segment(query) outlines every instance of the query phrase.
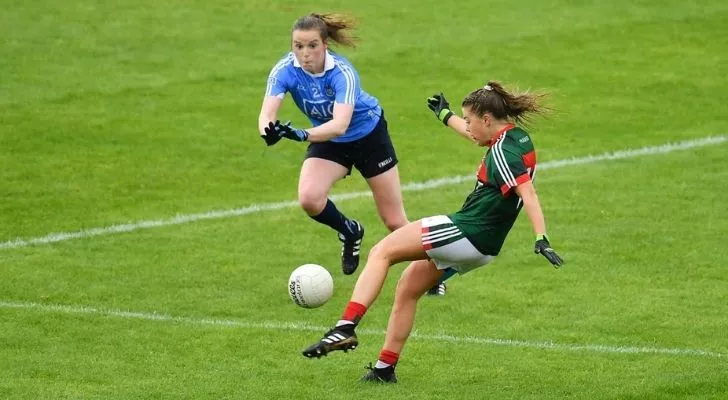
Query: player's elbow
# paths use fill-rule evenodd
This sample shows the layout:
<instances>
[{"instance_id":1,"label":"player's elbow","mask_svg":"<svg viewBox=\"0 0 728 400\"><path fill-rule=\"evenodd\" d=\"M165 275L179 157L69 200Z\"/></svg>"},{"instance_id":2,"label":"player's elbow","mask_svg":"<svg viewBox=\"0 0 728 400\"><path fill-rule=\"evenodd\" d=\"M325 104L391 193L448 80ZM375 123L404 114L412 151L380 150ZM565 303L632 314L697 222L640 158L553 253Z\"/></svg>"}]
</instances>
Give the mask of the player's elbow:
<instances>
[{"instance_id":1,"label":"player's elbow","mask_svg":"<svg viewBox=\"0 0 728 400\"><path fill-rule=\"evenodd\" d=\"M339 121L333 120L336 122L333 125L332 130L333 128L333 133L337 136L343 136L346 132L348 129L349 125L349 121Z\"/></svg>"}]
</instances>

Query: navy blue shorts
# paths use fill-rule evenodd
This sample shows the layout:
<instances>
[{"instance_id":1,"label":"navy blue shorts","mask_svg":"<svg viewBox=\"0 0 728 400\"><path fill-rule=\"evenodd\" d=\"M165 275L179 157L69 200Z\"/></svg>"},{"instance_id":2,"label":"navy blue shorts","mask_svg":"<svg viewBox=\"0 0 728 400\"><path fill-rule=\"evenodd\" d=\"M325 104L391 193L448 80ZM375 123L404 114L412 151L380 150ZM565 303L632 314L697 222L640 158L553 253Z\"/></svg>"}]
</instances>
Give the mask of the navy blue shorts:
<instances>
[{"instance_id":1,"label":"navy blue shorts","mask_svg":"<svg viewBox=\"0 0 728 400\"><path fill-rule=\"evenodd\" d=\"M353 167L357 169L363 177L367 179L382 174L396 165L398 161L387 127L387 123L383 111L380 119L373 131L364 137L354 141L345 143L329 142L313 143L309 144L305 158L320 158L335 162L347 168L350 174Z\"/></svg>"}]
</instances>

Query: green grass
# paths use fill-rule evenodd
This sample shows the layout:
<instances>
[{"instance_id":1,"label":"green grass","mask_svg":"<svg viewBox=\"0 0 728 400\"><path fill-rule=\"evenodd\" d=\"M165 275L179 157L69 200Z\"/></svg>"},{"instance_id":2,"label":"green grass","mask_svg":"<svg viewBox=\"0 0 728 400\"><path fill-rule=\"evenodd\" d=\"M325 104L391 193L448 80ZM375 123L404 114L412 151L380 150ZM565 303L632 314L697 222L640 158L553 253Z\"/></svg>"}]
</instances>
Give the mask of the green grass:
<instances>
[{"instance_id":1,"label":"green grass","mask_svg":"<svg viewBox=\"0 0 728 400\"><path fill-rule=\"evenodd\" d=\"M396 388L357 384L365 364L377 358L400 266L395 267L380 298L362 323L362 346L355 352L311 361L298 354L339 316L356 279L339 273L336 237L295 208L0 250L0 399L282 398L503 399L723 399L728 397L728 305L727 251L721 240L728 230L728 212L721 184L727 181L726 142L684 151L546 170L538 173L537 185L555 247L567 258L568 266L557 272L532 253L532 233L524 215L515 226L500 256L491 266L451 281L447 297L422 300L413 337L402 356ZM217 1L210 4L183 2L6 2L0 21L4 33L0 50L0 242L146 220L294 199L303 146L288 142L266 149L256 133L257 116L268 70L287 49L292 19L311 10L342 10L340 1L290 3ZM361 20L359 48L342 50L358 67L365 89L379 97L387 112L404 182L473 173L482 151L443 129L424 106L426 96L443 89L452 105L487 79L550 92L554 115L534 122L531 130L542 162L728 133L725 25L728 9L725 2L618 1L607 4L560 0L507 3L468 1L445 7L438 1L376 1L346 7ZM320 309L300 310L288 299L284 284L294 267L311 261L326 266L335 276L335 297ZM472 182L404 195L410 219L457 210ZM369 197L339 202L339 208L367 225L366 249L386 234ZM357 175L336 185L335 193L367 190ZM282 114L300 124L304 121L289 101ZM632 348L677 349L676 353L630 352ZM437 334L457 337L456 341L436 340Z\"/></svg>"}]
</instances>

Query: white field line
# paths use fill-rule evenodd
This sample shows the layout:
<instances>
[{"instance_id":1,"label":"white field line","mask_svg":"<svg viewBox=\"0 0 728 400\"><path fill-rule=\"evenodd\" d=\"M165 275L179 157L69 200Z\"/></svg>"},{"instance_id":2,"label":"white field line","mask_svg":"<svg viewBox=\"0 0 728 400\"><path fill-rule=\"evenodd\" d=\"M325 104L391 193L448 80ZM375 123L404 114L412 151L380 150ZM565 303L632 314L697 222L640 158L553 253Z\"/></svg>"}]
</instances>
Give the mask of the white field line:
<instances>
[{"instance_id":1,"label":"white field line","mask_svg":"<svg viewBox=\"0 0 728 400\"><path fill-rule=\"evenodd\" d=\"M182 224L205 220L226 218L289 208L299 206L296 200L271 203L255 204L246 207L224 210L215 210L202 213L178 215L168 219L140 221L88 229L72 232L63 232L51 233L44 236L29 238L18 238L0 243L0 249L11 249L60 242L68 240L128 232L144 229ZM662 154L722 143L728 140L728 136L720 135L698 139L647 147L617 151L583 157L557 160L541 163L537 166L539 170L597 163L605 161L633 158L641 156ZM402 185L402 192L422 191L440 187L453 185L473 180L473 174L434 179L421 182L413 182ZM367 191L331 195L332 201L338 201L371 196L371 192Z\"/></svg>"},{"instance_id":2,"label":"white field line","mask_svg":"<svg viewBox=\"0 0 728 400\"><path fill-rule=\"evenodd\" d=\"M78 315L92 315L161 322L183 323L198 326L208 326L229 327L243 329L277 330L316 332L323 333L329 329L325 327L301 323L289 323L273 321L264 321L254 322L241 320L204 318L200 319L163 314L104 309L87 306L78 306L24 302L0 301L0 308L30 310ZM683 348L666 348L646 346L621 346L590 344L566 344L549 341L531 341L504 339L470 336L457 336L446 334L429 334L415 332L410 336L416 340L446 342L457 344L471 344L501 346L562 351L568 351L621 354L652 354L678 356L690 356L720 358L728 356L728 354L707 350ZM383 336L384 330L360 329L359 333Z\"/></svg>"}]
</instances>

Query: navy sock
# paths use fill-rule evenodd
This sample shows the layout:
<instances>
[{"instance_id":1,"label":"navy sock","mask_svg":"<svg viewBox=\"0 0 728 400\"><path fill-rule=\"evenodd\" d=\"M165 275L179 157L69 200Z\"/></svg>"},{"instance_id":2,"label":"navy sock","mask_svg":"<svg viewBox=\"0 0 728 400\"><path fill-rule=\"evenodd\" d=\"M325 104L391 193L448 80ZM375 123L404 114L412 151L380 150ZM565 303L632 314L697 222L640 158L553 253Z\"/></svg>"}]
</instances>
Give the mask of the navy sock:
<instances>
[{"instance_id":1,"label":"navy sock","mask_svg":"<svg viewBox=\"0 0 728 400\"><path fill-rule=\"evenodd\" d=\"M327 199L326 205L320 214L316 216L311 216L311 218L334 229L338 232L346 236L350 236L354 233L350 227L355 227L354 223L341 213L330 199Z\"/></svg>"}]
</instances>

